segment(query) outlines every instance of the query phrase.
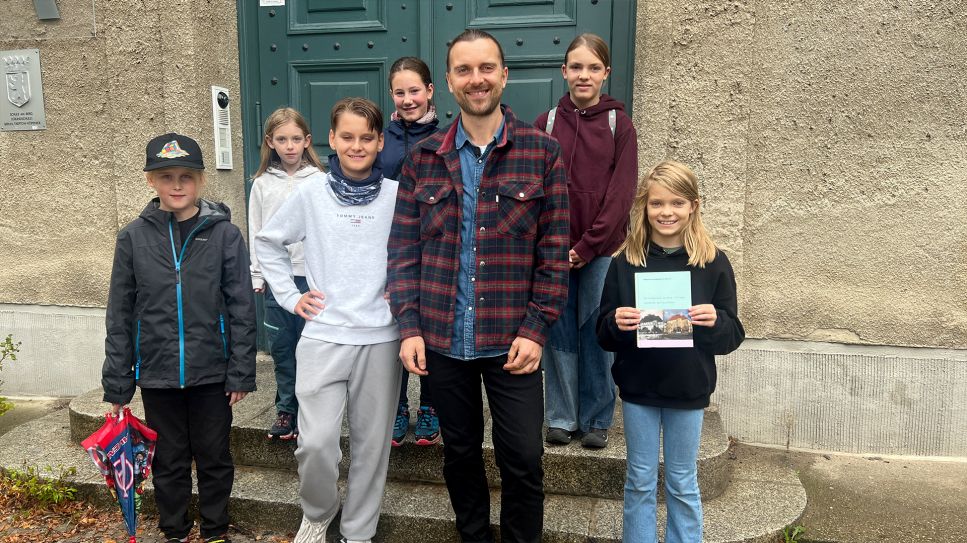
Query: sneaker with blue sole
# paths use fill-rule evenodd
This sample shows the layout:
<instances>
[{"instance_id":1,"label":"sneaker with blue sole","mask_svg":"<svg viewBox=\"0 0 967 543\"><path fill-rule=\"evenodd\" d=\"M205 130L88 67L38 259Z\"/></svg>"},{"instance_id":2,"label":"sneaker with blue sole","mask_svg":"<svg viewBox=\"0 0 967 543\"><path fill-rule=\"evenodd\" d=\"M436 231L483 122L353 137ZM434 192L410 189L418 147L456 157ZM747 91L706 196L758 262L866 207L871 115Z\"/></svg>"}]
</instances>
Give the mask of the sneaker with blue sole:
<instances>
[{"instance_id":1,"label":"sneaker with blue sole","mask_svg":"<svg viewBox=\"0 0 967 543\"><path fill-rule=\"evenodd\" d=\"M409 427L409 416L408 405L404 402L400 402L398 408L396 418L394 424L391 443L393 447L399 447L403 443Z\"/></svg>"},{"instance_id":2,"label":"sneaker with blue sole","mask_svg":"<svg viewBox=\"0 0 967 543\"><path fill-rule=\"evenodd\" d=\"M433 407L424 405L419 408L415 431L416 444L420 446L428 446L436 444L440 442L440 432L439 419Z\"/></svg>"}]
</instances>

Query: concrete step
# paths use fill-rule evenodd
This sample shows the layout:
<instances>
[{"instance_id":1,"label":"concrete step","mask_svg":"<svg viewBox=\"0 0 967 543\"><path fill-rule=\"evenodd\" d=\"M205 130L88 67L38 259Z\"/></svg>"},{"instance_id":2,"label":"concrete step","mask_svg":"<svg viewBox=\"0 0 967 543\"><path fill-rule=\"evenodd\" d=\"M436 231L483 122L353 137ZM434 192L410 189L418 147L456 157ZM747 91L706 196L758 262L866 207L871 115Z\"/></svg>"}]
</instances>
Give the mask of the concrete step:
<instances>
[{"instance_id":1,"label":"concrete step","mask_svg":"<svg viewBox=\"0 0 967 543\"><path fill-rule=\"evenodd\" d=\"M619 499L623 496L626 448L619 400L607 448L600 450L583 449L577 441L565 446L546 446L544 456L545 488L548 493ZM258 368L258 390L235 406L232 439L233 456L237 465L295 470L295 442L273 442L266 439L266 430L274 420L275 383L270 360L261 357ZM713 406L706 413L698 460L699 483L704 499L711 499L721 494L727 486L732 464L728 462L729 441L717 409ZM388 478L402 481L442 483L442 446L421 447L412 443L412 426L407 442L392 451ZM107 407L101 400L102 391L94 390L70 402L71 432L74 440L79 442L102 425ZM486 416L484 455L492 487L500 486L489 428L491 420ZM342 444L343 456L343 474L348 467L348 430L344 419ZM411 406L417 404L419 379L412 377L409 381ZM130 405L138 417L144 417L138 392ZM411 407L411 425L415 422L415 409Z\"/></svg>"},{"instance_id":2,"label":"concrete step","mask_svg":"<svg viewBox=\"0 0 967 543\"><path fill-rule=\"evenodd\" d=\"M758 461L753 457L738 462L727 457L724 461L735 466L730 483L721 495L704 503L705 543L770 543L778 540L782 529L799 521L806 504L805 490L793 470L770 463ZM7 433L0 444L0 469L20 468L25 463L37 466L52 466L58 470L75 466L77 474L72 480L84 494L107 501L108 495L100 475L71 434L71 414L62 410L19 426ZM439 484L408 481L392 481L387 485L377 540L388 543L422 541L428 543L457 541L450 505L445 487ZM246 466L238 466L230 509L234 520L241 525L291 532L296 530L301 516L297 493L297 477L293 470ZM622 501L597 497L582 497L549 493L546 500L544 542L620 542ZM499 491L493 490L492 522L496 525L499 509ZM336 541L337 527L330 528L329 541ZM149 482L147 505L153 504ZM659 518L664 519L664 505L659 505Z\"/></svg>"}]
</instances>

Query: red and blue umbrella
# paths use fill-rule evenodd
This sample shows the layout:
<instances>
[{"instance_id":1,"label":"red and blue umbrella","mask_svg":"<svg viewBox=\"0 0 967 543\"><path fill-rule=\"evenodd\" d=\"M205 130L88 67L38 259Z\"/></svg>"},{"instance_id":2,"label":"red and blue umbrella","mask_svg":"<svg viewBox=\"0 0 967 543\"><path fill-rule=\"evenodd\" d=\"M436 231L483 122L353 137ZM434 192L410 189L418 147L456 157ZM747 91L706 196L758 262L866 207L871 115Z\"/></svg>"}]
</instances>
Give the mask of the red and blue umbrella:
<instances>
[{"instance_id":1,"label":"red and blue umbrella","mask_svg":"<svg viewBox=\"0 0 967 543\"><path fill-rule=\"evenodd\" d=\"M104 424L81 443L105 478L108 487L120 506L129 536L129 543L135 543L137 515L140 509L144 481L149 475L157 439L157 433L149 428L125 407L119 415L110 414L106 415Z\"/></svg>"}]
</instances>

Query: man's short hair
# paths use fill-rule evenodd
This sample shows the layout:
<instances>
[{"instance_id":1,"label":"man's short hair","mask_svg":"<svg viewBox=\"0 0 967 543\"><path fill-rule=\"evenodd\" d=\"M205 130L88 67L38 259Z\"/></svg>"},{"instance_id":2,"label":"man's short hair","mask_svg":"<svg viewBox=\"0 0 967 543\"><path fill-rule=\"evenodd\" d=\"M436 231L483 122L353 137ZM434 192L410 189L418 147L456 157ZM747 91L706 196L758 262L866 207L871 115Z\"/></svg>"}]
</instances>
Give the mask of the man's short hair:
<instances>
[{"instance_id":1,"label":"man's short hair","mask_svg":"<svg viewBox=\"0 0 967 543\"><path fill-rule=\"evenodd\" d=\"M486 39L492 41L497 47L500 58L500 64L501 68L505 66L505 59L504 52L500 43L494 36L484 30L476 29L466 29L451 41L448 47L446 59L446 65L448 73L450 68L450 51L455 44L466 41L475 41L481 39Z\"/></svg>"}]
</instances>

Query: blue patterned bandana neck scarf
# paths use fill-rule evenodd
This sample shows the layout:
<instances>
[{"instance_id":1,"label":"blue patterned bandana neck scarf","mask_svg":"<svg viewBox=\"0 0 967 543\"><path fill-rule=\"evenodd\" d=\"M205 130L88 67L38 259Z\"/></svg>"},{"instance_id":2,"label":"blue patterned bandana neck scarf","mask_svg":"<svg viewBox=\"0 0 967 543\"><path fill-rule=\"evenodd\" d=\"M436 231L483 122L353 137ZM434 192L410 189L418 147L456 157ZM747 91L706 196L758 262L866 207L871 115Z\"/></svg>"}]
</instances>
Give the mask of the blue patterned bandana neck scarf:
<instances>
[{"instance_id":1,"label":"blue patterned bandana neck scarf","mask_svg":"<svg viewBox=\"0 0 967 543\"><path fill-rule=\"evenodd\" d=\"M367 179L358 181L349 181L343 173L336 155L330 155L329 160L330 175L329 180L329 185L338 201L343 205L352 206L366 205L375 200L379 194L383 177L380 168L374 164L371 174Z\"/></svg>"}]
</instances>

